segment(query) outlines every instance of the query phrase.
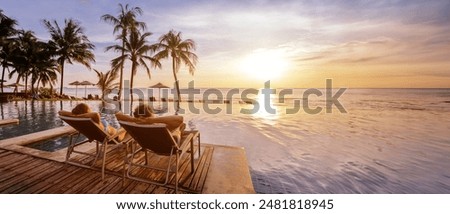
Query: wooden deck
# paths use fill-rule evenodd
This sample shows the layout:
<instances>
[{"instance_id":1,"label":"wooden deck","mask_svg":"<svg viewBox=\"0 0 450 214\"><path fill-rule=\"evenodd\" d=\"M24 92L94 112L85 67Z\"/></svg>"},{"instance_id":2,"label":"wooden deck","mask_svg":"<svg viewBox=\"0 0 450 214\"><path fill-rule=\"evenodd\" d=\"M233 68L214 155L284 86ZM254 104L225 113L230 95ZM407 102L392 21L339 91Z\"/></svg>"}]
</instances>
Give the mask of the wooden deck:
<instances>
[{"instance_id":1,"label":"wooden deck","mask_svg":"<svg viewBox=\"0 0 450 214\"><path fill-rule=\"evenodd\" d=\"M67 149L63 149L53 152L43 151L27 147L27 144L68 134L76 131L69 126L65 126L12 138L0 140L0 193L136 193L174 193L173 189L130 180L126 179L124 186L122 186L122 177L124 157L124 150L115 150L108 154L106 177L104 181L101 181L100 162L94 164L94 169L83 168L64 163ZM180 185L183 189L182 193L225 194L242 194L255 193L252 182L244 148L240 147L206 144L202 142L200 158L195 151L195 161L196 169L194 173L190 173L190 168L188 162L188 156L183 156L181 170L182 175ZM134 169L131 174L149 178L159 181L163 180L163 172L146 169ZM149 158L151 163L161 166L164 162L164 158L153 156ZM93 158L73 157L77 162L84 163L93 162ZM96 144L86 144L79 147L81 151L86 151L92 150ZM136 159L143 161L142 155ZM172 185L174 179L172 176Z\"/></svg>"},{"instance_id":2,"label":"wooden deck","mask_svg":"<svg viewBox=\"0 0 450 214\"><path fill-rule=\"evenodd\" d=\"M80 167L10 151L0 149L0 193L103 193L116 194L149 193L159 194L170 193L174 193L174 189L136 181L128 179L123 183L122 175L123 165L123 155L121 150L117 149L110 152L107 162L107 171L104 181L101 180L101 173L99 167L92 169ZM200 157L196 157L195 161L196 169L194 173L190 173L189 160L189 156L184 156L181 161L181 177L179 186L183 189L178 193L202 193L214 150L214 146L202 146L202 152ZM159 181L164 180L164 173L156 170L142 169L136 169L132 171L133 174ZM165 157L158 157L154 155L150 157L151 163L162 166L165 161ZM79 158L78 160L86 163L94 161L88 158ZM137 159L143 162L143 154ZM174 184L174 178L172 175L170 184ZM101 164L95 162L95 166Z\"/></svg>"}]
</instances>

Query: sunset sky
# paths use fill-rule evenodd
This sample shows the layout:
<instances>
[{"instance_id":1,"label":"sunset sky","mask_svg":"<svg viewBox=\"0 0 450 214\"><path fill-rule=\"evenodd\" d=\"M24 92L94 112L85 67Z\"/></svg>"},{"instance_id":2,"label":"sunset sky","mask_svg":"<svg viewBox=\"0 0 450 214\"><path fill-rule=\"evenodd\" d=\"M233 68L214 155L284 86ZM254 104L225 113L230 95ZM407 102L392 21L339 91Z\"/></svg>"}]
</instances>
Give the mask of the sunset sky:
<instances>
[{"instance_id":1,"label":"sunset sky","mask_svg":"<svg viewBox=\"0 0 450 214\"><path fill-rule=\"evenodd\" d=\"M326 78L332 78L335 87L381 88L423 87L450 88L450 1L446 0L417 1L413 0L397 1L338 1L334 0L320 1L277 1L273 0L259 1L205 1L174 0L160 1L141 0L131 1L92 0L42 0L38 1L18 0L12 1L0 0L0 7L6 15L17 20L20 28L34 31L39 39L48 40L49 35L42 23L43 19L55 19L62 24L65 18L73 18L79 21L85 30L86 35L95 45L96 62L92 67L102 71L108 71L110 60L116 57L118 53L104 51L107 46L117 43L112 33L113 27L99 18L105 14L118 15L118 3L141 7L145 13L137 19L146 22L149 31L153 33L149 40L152 44L163 34L172 29L181 31L184 39L190 38L196 41L199 62L194 76L189 75L184 67L179 73L181 86L187 86L188 81L195 80L195 87L262 87L265 80L270 80L274 87L295 88L324 87ZM162 69L152 71L152 79L149 80L145 71L139 70L135 86L144 87L160 82L170 85L173 80L169 60L165 60ZM74 80L85 80L96 81L96 75L82 66L66 64L65 85ZM129 79L129 67L126 68L125 79Z\"/></svg>"}]
</instances>

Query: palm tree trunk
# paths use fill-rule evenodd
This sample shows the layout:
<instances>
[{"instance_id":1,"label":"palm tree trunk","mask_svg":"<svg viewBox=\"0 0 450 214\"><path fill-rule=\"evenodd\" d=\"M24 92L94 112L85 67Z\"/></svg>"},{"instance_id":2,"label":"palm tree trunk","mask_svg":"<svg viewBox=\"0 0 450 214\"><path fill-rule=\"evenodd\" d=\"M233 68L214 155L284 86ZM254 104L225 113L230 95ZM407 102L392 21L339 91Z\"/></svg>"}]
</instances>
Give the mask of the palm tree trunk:
<instances>
[{"instance_id":1,"label":"palm tree trunk","mask_svg":"<svg viewBox=\"0 0 450 214\"><path fill-rule=\"evenodd\" d=\"M120 71L119 89L118 94L118 99L120 102L121 98L122 91L123 85L123 73L124 63L122 60ZM124 49L123 49L125 45L125 41L123 39L122 44L122 53L121 57L124 58L122 57L126 54L125 53Z\"/></svg>"},{"instance_id":2,"label":"palm tree trunk","mask_svg":"<svg viewBox=\"0 0 450 214\"><path fill-rule=\"evenodd\" d=\"M28 94L28 75L26 75L25 82L25 93Z\"/></svg>"},{"instance_id":3,"label":"palm tree trunk","mask_svg":"<svg viewBox=\"0 0 450 214\"><path fill-rule=\"evenodd\" d=\"M3 93L4 79L5 69L6 69L4 65L3 68L1 80L0 85L1 83L1 92Z\"/></svg>"},{"instance_id":4,"label":"palm tree trunk","mask_svg":"<svg viewBox=\"0 0 450 214\"><path fill-rule=\"evenodd\" d=\"M63 86L64 70L64 60L61 60L60 65L61 71L60 69L61 73L61 77L60 90L60 95L63 95Z\"/></svg>"},{"instance_id":5,"label":"palm tree trunk","mask_svg":"<svg viewBox=\"0 0 450 214\"><path fill-rule=\"evenodd\" d=\"M50 94L53 98L53 85L54 84L50 83Z\"/></svg>"},{"instance_id":6,"label":"palm tree trunk","mask_svg":"<svg viewBox=\"0 0 450 214\"><path fill-rule=\"evenodd\" d=\"M14 88L14 93L17 93L18 91L18 84L20 80L20 74L18 74L16 81L15 90Z\"/></svg>"},{"instance_id":7,"label":"palm tree trunk","mask_svg":"<svg viewBox=\"0 0 450 214\"><path fill-rule=\"evenodd\" d=\"M33 97L35 93L35 87L34 87L36 82L35 77L35 75L33 73L32 71L31 80L31 93Z\"/></svg>"},{"instance_id":8,"label":"palm tree trunk","mask_svg":"<svg viewBox=\"0 0 450 214\"><path fill-rule=\"evenodd\" d=\"M133 105L133 88L134 76L136 67L136 63L134 62L132 62L132 68L131 72L130 85L130 111L132 111Z\"/></svg>"},{"instance_id":9,"label":"palm tree trunk","mask_svg":"<svg viewBox=\"0 0 450 214\"><path fill-rule=\"evenodd\" d=\"M38 79L36 89L37 93L39 93L39 87L41 80L42 79Z\"/></svg>"},{"instance_id":10,"label":"palm tree trunk","mask_svg":"<svg viewBox=\"0 0 450 214\"><path fill-rule=\"evenodd\" d=\"M33 81L31 81L31 95L33 96L35 93L35 89Z\"/></svg>"},{"instance_id":11,"label":"palm tree trunk","mask_svg":"<svg viewBox=\"0 0 450 214\"><path fill-rule=\"evenodd\" d=\"M177 104L175 112L176 115L178 115L178 112L180 108L180 99L181 101L180 95L179 82L177 78L176 71L176 64L175 59L176 58L172 57L172 61L173 73L175 81L177 93Z\"/></svg>"}]
</instances>

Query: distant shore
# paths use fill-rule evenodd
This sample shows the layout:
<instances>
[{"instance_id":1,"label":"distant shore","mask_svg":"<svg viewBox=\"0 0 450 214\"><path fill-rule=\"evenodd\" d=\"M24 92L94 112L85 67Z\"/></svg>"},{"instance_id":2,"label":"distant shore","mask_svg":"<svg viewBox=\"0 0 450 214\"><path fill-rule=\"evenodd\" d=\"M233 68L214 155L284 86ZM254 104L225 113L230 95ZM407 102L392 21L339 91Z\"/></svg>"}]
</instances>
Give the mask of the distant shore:
<instances>
[{"instance_id":1,"label":"distant shore","mask_svg":"<svg viewBox=\"0 0 450 214\"><path fill-rule=\"evenodd\" d=\"M33 95L29 93L17 92L19 93L7 92L2 92L4 93L0 93L0 102L19 101L31 100L52 101L60 101L81 100L100 100L100 99L98 95L93 95L89 94L86 98L81 98L73 96L65 95Z\"/></svg>"}]
</instances>

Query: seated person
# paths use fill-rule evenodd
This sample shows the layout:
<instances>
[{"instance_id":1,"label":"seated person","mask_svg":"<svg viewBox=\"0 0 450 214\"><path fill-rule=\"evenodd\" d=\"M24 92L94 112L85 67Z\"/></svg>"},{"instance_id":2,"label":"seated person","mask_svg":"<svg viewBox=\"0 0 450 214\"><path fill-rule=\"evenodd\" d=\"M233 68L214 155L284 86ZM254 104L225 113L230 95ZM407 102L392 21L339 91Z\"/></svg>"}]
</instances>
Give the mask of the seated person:
<instances>
[{"instance_id":1,"label":"seated person","mask_svg":"<svg viewBox=\"0 0 450 214\"><path fill-rule=\"evenodd\" d=\"M165 124L167 128L172 134L175 139L179 140L186 126L183 122L183 117L176 115L156 117L152 108L145 104L141 104L135 108L133 114L134 118L127 115L120 113L116 113L117 119L127 121L133 122L141 124L149 124L160 123Z\"/></svg>"},{"instance_id":2,"label":"seated person","mask_svg":"<svg viewBox=\"0 0 450 214\"><path fill-rule=\"evenodd\" d=\"M101 129L108 133L109 135L113 135L117 133L117 131L114 127L110 126L109 125L107 121L103 118L101 118L99 113L95 112L92 112L92 111L88 105L84 103L80 103L74 107L71 112L72 115L79 116L88 117L92 118L93 121L99 125ZM60 115L70 116L70 112L62 112L61 110Z\"/></svg>"},{"instance_id":3,"label":"seated person","mask_svg":"<svg viewBox=\"0 0 450 214\"><path fill-rule=\"evenodd\" d=\"M156 117L156 116L153 109L148 105L144 104L141 104L135 108L133 114L134 118L139 118L144 120L147 118L160 118L154 120L158 121L162 121L161 122L166 124L168 129L172 131L176 131L177 128L182 134L187 124L183 123L183 118L184 117L175 115L173 116L160 117ZM152 122L152 119L147 120Z\"/></svg>"}]
</instances>

